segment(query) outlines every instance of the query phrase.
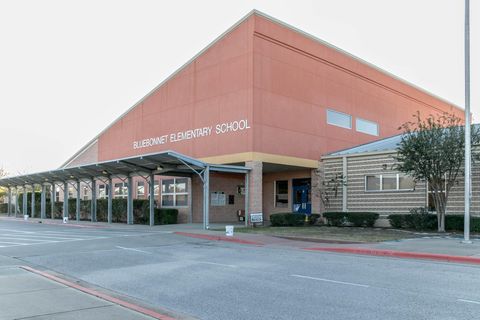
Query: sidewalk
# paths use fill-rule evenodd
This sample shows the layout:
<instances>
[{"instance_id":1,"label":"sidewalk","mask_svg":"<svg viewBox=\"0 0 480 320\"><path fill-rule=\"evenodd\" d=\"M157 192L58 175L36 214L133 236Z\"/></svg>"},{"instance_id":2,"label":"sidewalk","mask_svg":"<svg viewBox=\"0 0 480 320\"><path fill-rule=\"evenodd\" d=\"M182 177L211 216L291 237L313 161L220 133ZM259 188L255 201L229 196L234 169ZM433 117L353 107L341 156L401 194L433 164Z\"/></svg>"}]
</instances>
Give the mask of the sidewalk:
<instances>
[{"instance_id":1,"label":"sidewalk","mask_svg":"<svg viewBox=\"0 0 480 320\"><path fill-rule=\"evenodd\" d=\"M173 319L167 316L161 318L157 317L153 318L143 314L130 310L119 305L83 292L57 282L35 273L29 271L17 266L5 266L0 269L0 319L10 320L11 319L62 319L70 320L79 319L124 319L128 320L153 319Z\"/></svg>"}]
</instances>

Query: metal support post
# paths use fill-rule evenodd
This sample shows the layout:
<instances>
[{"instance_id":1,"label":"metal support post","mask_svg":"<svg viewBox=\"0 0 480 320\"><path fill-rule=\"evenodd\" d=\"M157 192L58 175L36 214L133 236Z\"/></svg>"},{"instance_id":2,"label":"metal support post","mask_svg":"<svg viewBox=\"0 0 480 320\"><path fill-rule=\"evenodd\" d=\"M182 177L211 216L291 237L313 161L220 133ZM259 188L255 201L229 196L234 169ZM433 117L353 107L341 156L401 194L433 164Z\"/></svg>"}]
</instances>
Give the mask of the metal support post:
<instances>
[{"instance_id":1,"label":"metal support post","mask_svg":"<svg viewBox=\"0 0 480 320\"><path fill-rule=\"evenodd\" d=\"M79 179L76 183L76 221L79 222L80 220L81 201L81 184Z\"/></svg>"},{"instance_id":2,"label":"metal support post","mask_svg":"<svg viewBox=\"0 0 480 320\"><path fill-rule=\"evenodd\" d=\"M51 219L55 219L55 208L56 192L55 188L56 188L54 181L51 186Z\"/></svg>"},{"instance_id":3,"label":"metal support post","mask_svg":"<svg viewBox=\"0 0 480 320\"><path fill-rule=\"evenodd\" d=\"M469 0L465 0L465 162L464 169L465 167L464 180L464 238L463 243L471 244L470 235L470 210L472 193L471 188L471 125L470 102L470 38L469 7Z\"/></svg>"},{"instance_id":4,"label":"metal support post","mask_svg":"<svg viewBox=\"0 0 480 320\"><path fill-rule=\"evenodd\" d=\"M69 214L69 208L68 201L69 197L68 188L68 183L66 182L64 182L64 195L63 212L63 216L64 218L68 218Z\"/></svg>"},{"instance_id":5,"label":"metal support post","mask_svg":"<svg viewBox=\"0 0 480 320\"><path fill-rule=\"evenodd\" d=\"M41 200L40 213L40 217L41 219L45 219L46 217L46 185L42 184L41 187Z\"/></svg>"},{"instance_id":6,"label":"metal support post","mask_svg":"<svg viewBox=\"0 0 480 320\"><path fill-rule=\"evenodd\" d=\"M91 222L96 222L97 220L96 215L97 211L96 194L96 183L95 179L92 178L91 183L91 195L92 193L91 200Z\"/></svg>"},{"instance_id":7,"label":"metal support post","mask_svg":"<svg viewBox=\"0 0 480 320\"><path fill-rule=\"evenodd\" d=\"M129 176L127 181L127 188L128 192L127 197L127 224L133 224L133 194L132 189L133 191L132 184L132 178L133 177Z\"/></svg>"},{"instance_id":8,"label":"metal support post","mask_svg":"<svg viewBox=\"0 0 480 320\"><path fill-rule=\"evenodd\" d=\"M36 185L32 184L32 188L31 201L31 217L34 218L35 216L35 186Z\"/></svg>"},{"instance_id":9,"label":"metal support post","mask_svg":"<svg viewBox=\"0 0 480 320\"><path fill-rule=\"evenodd\" d=\"M210 198L209 189L209 178L210 174L209 173L210 169L208 165L207 166L204 171L203 176L203 197L204 195L203 203L204 223L204 229L209 229L209 202Z\"/></svg>"},{"instance_id":10,"label":"metal support post","mask_svg":"<svg viewBox=\"0 0 480 320\"><path fill-rule=\"evenodd\" d=\"M245 218L244 216L245 222L245 226L248 227L249 221L249 180L249 173L245 173L245 186L244 190L245 194Z\"/></svg>"},{"instance_id":11,"label":"metal support post","mask_svg":"<svg viewBox=\"0 0 480 320\"><path fill-rule=\"evenodd\" d=\"M113 218L112 212L113 204L113 184L112 179L110 176L108 179L108 184L109 188L108 193L108 207L107 211L108 217L108 223L110 223L111 225Z\"/></svg>"},{"instance_id":12,"label":"metal support post","mask_svg":"<svg viewBox=\"0 0 480 320\"><path fill-rule=\"evenodd\" d=\"M11 214L12 197L12 194L11 187L8 187L8 202L7 215L10 216Z\"/></svg>"},{"instance_id":13,"label":"metal support post","mask_svg":"<svg viewBox=\"0 0 480 320\"><path fill-rule=\"evenodd\" d=\"M25 185L23 188L23 216L28 215L27 198L27 189Z\"/></svg>"},{"instance_id":14,"label":"metal support post","mask_svg":"<svg viewBox=\"0 0 480 320\"><path fill-rule=\"evenodd\" d=\"M154 174L150 174L149 185L149 220L150 226L153 226L154 224Z\"/></svg>"},{"instance_id":15,"label":"metal support post","mask_svg":"<svg viewBox=\"0 0 480 320\"><path fill-rule=\"evenodd\" d=\"M18 187L15 187L15 203L14 210L15 210L14 214L15 218L17 217L18 209L19 209L18 206Z\"/></svg>"}]
</instances>

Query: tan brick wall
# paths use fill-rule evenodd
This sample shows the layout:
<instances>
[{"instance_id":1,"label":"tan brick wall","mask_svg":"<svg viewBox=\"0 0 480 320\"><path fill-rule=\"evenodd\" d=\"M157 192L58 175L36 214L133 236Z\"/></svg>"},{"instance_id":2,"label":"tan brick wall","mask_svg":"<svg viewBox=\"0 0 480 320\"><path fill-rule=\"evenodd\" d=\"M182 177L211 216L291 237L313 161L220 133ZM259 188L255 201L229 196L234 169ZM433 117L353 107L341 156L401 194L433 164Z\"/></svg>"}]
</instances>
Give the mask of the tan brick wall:
<instances>
[{"instance_id":1,"label":"tan brick wall","mask_svg":"<svg viewBox=\"0 0 480 320\"><path fill-rule=\"evenodd\" d=\"M256 213L263 212L263 163L260 161L247 161L245 164L246 167L251 168L249 176L249 213Z\"/></svg>"},{"instance_id":2,"label":"tan brick wall","mask_svg":"<svg viewBox=\"0 0 480 320\"><path fill-rule=\"evenodd\" d=\"M210 195L214 192L224 192L226 196L226 206L214 206L210 205L209 213L209 223L238 222L237 211L245 209L245 196L238 193L238 186L244 186L245 179L243 174L211 173L210 176ZM203 183L197 175L192 178L192 203L193 223L203 223ZM234 204L228 204L229 195L233 195L234 199Z\"/></svg>"}]
</instances>

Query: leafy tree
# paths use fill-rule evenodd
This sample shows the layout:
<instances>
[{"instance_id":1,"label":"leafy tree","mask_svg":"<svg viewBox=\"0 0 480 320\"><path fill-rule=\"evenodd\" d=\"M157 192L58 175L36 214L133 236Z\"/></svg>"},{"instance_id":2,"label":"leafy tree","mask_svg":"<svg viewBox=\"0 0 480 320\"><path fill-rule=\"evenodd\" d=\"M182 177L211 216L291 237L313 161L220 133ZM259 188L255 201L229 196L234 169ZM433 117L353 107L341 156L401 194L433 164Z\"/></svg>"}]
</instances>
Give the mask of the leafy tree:
<instances>
[{"instance_id":1,"label":"leafy tree","mask_svg":"<svg viewBox=\"0 0 480 320\"><path fill-rule=\"evenodd\" d=\"M463 175L465 145L463 120L453 114L445 113L435 116L431 115L424 120L417 111L413 121L406 122L399 128L403 133L396 158L397 163L395 168L411 176L417 181L421 180L427 181L433 197L438 219L438 232L445 232L445 212L450 191L459 175ZM480 133L477 127L472 126L471 135L472 146L478 144L480 137Z\"/></svg>"},{"instance_id":2,"label":"leafy tree","mask_svg":"<svg viewBox=\"0 0 480 320\"><path fill-rule=\"evenodd\" d=\"M3 200L7 192L7 189L3 187L0 187L0 200ZM7 171L4 169L0 167L0 178L2 178L8 175Z\"/></svg>"}]
</instances>

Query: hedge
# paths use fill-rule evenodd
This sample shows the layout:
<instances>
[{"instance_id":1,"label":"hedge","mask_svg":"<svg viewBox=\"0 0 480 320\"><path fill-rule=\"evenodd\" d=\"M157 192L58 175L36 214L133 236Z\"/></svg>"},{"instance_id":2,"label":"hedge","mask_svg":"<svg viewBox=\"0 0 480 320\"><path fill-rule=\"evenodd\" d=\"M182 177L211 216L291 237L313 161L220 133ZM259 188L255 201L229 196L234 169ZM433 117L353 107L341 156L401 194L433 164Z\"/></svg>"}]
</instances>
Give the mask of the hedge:
<instances>
[{"instance_id":1,"label":"hedge","mask_svg":"<svg viewBox=\"0 0 480 320\"><path fill-rule=\"evenodd\" d=\"M421 216L413 214L392 214L387 217L392 227L398 229L430 230L437 230L437 215L429 213L428 215ZM445 231L464 231L464 215L445 215ZM470 231L475 232L480 232L480 217L470 217Z\"/></svg>"},{"instance_id":2,"label":"hedge","mask_svg":"<svg viewBox=\"0 0 480 320\"><path fill-rule=\"evenodd\" d=\"M304 225L305 221L305 214L297 213L278 213L270 215L270 222L272 226L300 226Z\"/></svg>"},{"instance_id":3,"label":"hedge","mask_svg":"<svg viewBox=\"0 0 480 320\"><path fill-rule=\"evenodd\" d=\"M133 199L133 215L135 224L149 224L149 199ZM112 222L123 223L127 223L127 199L112 199ZM155 209L160 212L167 212L162 214L161 213L155 214L158 224L166 224L177 223L178 209ZM108 222L108 199L97 199L97 222ZM91 221L91 200L80 200L80 220ZM76 220L76 198L68 199L69 220ZM63 202L55 202L54 209L54 219L62 219L63 215ZM35 200L35 217L40 217L40 204L41 194L36 191ZM46 217L51 219L51 210L50 199L46 198ZM23 195L18 196L18 209L20 214L23 214ZM31 192L27 194L27 212L31 217Z\"/></svg>"},{"instance_id":4,"label":"hedge","mask_svg":"<svg viewBox=\"0 0 480 320\"><path fill-rule=\"evenodd\" d=\"M373 227L376 221L379 217L379 213L369 212L326 212L322 215L327 219L327 224L331 226L335 226L339 227L348 224L350 224L356 227Z\"/></svg>"}]
</instances>

